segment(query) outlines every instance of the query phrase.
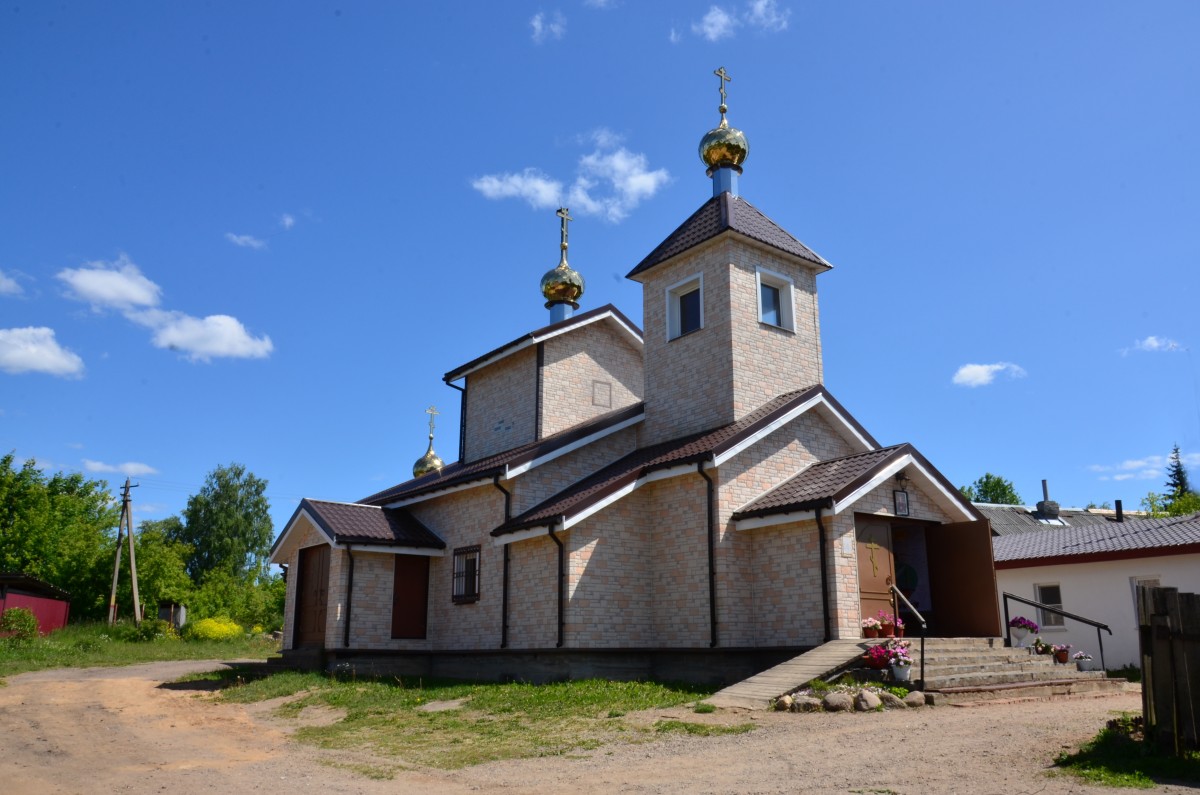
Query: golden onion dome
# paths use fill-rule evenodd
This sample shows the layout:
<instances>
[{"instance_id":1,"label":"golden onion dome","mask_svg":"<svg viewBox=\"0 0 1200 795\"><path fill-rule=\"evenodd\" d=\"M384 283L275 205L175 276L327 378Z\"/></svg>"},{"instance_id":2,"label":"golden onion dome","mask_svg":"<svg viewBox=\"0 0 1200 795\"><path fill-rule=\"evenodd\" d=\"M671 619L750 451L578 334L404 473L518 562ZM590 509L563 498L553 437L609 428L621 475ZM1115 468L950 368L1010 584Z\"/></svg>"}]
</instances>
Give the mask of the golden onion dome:
<instances>
[{"instance_id":1,"label":"golden onion dome","mask_svg":"<svg viewBox=\"0 0 1200 795\"><path fill-rule=\"evenodd\" d=\"M547 302L547 306L556 303L566 303L575 304L582 295L585 288L585 282L583 276L568 265L565 258L558 266L545 273L540 282L541 291Z\"/></svg>"},{"instance_id":2,"label":"golden onion dome","mask_svg":"<svg viewBox=\"0 0 1200 795\"><path fill-rule=\"evenodd\" d=\"M440 457L433 451L432 440L426 453L414 463L413 470L414 477L417 478L434 471L439 471L444 467L444 463Z\"/></svg>"},{"instance_id":3,"label":"golden onion dome","mask_svg":"<svg viewBox=\"0 0 1200 795\"><path fill-rule=\"evenodd\" d=\"M723 116L719 125L704 135L699 146L699 155L710 171L724 167L731 167L740 172L742 164L748 155L749 147L745 135L739 130L730 126ZM723 103L720 108L723 115L727 109Z\"/></svg>"}]
</instances>

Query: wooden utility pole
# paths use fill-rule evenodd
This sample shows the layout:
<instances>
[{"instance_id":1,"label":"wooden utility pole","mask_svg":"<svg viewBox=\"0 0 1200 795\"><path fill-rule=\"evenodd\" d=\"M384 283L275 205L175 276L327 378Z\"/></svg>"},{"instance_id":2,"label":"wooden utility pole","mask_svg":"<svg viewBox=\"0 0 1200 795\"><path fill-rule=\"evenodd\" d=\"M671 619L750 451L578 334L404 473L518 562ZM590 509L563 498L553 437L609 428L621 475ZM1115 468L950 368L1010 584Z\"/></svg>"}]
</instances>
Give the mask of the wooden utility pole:
<instances>
[{"instance_id":1,"label":"wooden utility pole","mask_svg":"<svg viewBox=\"0 0 1200 795\"><path fill-rule=\"evenodd\" d=\"M122 551L122 540L123 532L127 535L129 551L134 619L136 624L140 625L143 616L139 597L135 550L135 542L132 524L132 515L130 491L132 487L128 478L123 486L121 515L119 522L112 583L109 605L108 624L112 625L116 622L117 608L116 600Z\"/></svg>"}]
</instances>

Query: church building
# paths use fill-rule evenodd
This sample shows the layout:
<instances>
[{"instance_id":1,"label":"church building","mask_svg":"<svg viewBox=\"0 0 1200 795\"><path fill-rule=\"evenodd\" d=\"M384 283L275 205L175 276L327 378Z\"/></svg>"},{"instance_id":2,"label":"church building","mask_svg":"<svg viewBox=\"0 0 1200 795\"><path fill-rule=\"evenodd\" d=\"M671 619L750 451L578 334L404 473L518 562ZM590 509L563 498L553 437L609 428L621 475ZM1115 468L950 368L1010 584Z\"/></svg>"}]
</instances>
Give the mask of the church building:
<instances>
[{"instance_id":1,"label":"church building","mask_svg":"<svg viewBox=\"0 0 1200 795\"><path fill-rule=\"evenodd\" d=\"M285 659L304 664L451 677L544 679L595 676L732 681L832 639L858 638L863 619L891 609L893 585L927 618L931 636L1001 635L989 525L981 514L912 444L883 445L824 387L816 279L832 266L740 195L738 183L749 150L745 135L726 121L725 71L721 68L721 123L702 138L700 151L714 194L627 273L643 287L642 329L612 304L578 312L585 281L568 263L568 212L561 209L561 261L541 281L551 322L449 370L443 379L461 394L459 460L445 465L434 451L432 413L428 452L414 465L413 478L349 504L304 498L274 544L270 560L288 570L283 647Z\"/></svg>"}]
</instances>

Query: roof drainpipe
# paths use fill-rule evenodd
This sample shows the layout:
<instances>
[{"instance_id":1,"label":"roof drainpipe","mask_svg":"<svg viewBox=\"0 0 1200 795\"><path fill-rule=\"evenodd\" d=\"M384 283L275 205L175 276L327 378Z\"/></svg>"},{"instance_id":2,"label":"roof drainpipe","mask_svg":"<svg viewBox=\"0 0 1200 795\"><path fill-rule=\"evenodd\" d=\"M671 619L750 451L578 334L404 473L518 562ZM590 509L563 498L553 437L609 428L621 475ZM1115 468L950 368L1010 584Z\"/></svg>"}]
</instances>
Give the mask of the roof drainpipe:
<instances>
[{"instance_id":1,"label":"roof drainpipe","mask_svg":"<svg viewBox=\"0 0 1200 795\"><path fill-rule=\"evenodd\" d=\"M507 543L503 545L502 603L502 632L500 648L507 648L508 640L508 632L510 568L510 552L511 544ZM504 494L504 519L506 523L511 519L511 503L512 493L500 485L500 475L494 475L493 485Z\"/></svg>"},{"instance_id":2,"label":"roof drainpipe","mask_svg":"<svg viewBox=\"0 0 1200 795\"><path fill-rule=\"evenodd\" d=\"M351 548L348 543L346 548L348 560L348 581L347 590L343 645L346 649L350 647L350 633L352 602L354 578L354 560Z\"/></svg>"},{"instance_id":3,"label":"roof drainpipe","mask_svg":"<svg viewBox=\"0 0 1200 795\"><path fill-rule=\"evenodd\" d=\"M460 415L458 460L461 463L465 461L465 449L467 413L467 382L464 378L464 386L460 387L450 381L444 382L449 386L461 392L460 401Z\"/></svg>"},{"instance_id":4,"label":"roof drainpipe","mask_svg":"<svg viewBox=\"0 0 1200 795\"><path fill-rule=\"evenodd\" d=\"M830 584L828 554L828 544L822 519L822 509L819 505L815 510L815 518L818 530L819 552L821 563L821 584L824 637L826 643L832 640L830 605L829 600L829 588Z\"/></svg>"},{"instance_id":5,"label":"roof drainpipe","mask_svg":"<svg viewBox=\"0 0 1200 795\"><path fill-rule=\"evenodd\" d=\"M557 636L556 649L564 646L564 620L565 598L565 547L560 538L556 535L553 523L548 526L548 534L558 548L558 583ZM560 517L559 522L563 522L564 518Z\"/></svg>"},{"instance_id":6,"label":"roof drainpipe","mask_svg":"<svg viewBox=\"0 0 1200 795\"><path fill-rule=\"evenodd\" d=\"M716 593L715 548L715 485L713 480L704 470L705 461L699 461L697 465L697 472L707 482L707 537L710 627L710 648L716 647L718 643Z\"/></svg>"}]
</instances>

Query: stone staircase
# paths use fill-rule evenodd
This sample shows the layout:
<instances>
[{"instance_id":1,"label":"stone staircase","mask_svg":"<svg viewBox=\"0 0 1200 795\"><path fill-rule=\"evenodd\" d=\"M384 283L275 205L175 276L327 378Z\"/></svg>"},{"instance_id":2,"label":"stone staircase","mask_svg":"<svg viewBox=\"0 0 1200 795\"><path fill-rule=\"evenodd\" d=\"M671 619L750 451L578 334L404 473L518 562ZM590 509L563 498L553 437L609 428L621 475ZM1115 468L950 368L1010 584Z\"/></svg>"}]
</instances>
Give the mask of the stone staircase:
<instances>
[{"instance_id":1,"label":"stone staircase","mask_svg":"<svg viewBox=\"0 0 1200 795\"><path fill-rule=\"evenodd\" d=\"M927 638L925 644L924 690L933 695L933 703L960 705L991 700L1034 699L1086 694L1103 694L1123 691L1128 683L1118 679L1108 679L1104 671L1078 671L1074 662L1058 665L1051 656L1031 654L1027 648L1006 648L1000 638ZM913 679L920 677L920 639L912 639L910 652L914 660Z\"/></svg>"}]
</instances>

